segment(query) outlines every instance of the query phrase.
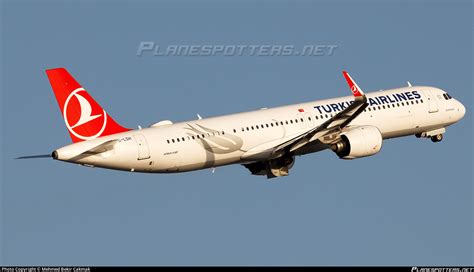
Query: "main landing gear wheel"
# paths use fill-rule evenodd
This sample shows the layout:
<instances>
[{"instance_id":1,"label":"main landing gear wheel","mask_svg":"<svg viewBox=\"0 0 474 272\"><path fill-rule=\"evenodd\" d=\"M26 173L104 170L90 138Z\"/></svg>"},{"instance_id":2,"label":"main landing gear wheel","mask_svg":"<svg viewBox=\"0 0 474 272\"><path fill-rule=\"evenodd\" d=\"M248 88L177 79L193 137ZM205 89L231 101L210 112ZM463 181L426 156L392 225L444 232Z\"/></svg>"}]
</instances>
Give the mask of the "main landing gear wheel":
<instances>
[{"instance_id":1,"label":"main landing gear wheel","mask_svg":"<svg viewBox=\"0 0 474 272\"><path fill-rule=\"evenodd\" d=\"M442 141L443 137L443 136L442 134L438 134L436 135L431 137L432 142L438 142Z\"/></svg>"}]
</instances>

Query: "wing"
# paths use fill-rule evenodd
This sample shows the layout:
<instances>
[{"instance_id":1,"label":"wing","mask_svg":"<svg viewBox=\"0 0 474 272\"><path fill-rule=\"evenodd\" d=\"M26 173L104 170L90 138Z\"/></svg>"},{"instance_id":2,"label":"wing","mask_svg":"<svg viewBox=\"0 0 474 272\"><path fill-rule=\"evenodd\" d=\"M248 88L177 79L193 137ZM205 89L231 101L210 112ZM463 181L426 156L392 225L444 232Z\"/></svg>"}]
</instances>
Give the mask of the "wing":
<instances>
[{"instance_id":1,"label":"wing","mask_svg":"<svg viewBox=\"0 0 474 272\"><path fill-rule=\"evenodd\" d=\"M242 159L276 158L288 153L293 152L302 147L316 140L328 144L334 141L339 136L340 132L368 106L366 97L364 93L357 84L346 71L342 72L351 90L354 97L353 103L349 106L335 115L319 126L306 131L296 136L289 139L280 139L279 142L274 144L268 143L255 147L243 154Z\"/></svg>"}]
</instances>

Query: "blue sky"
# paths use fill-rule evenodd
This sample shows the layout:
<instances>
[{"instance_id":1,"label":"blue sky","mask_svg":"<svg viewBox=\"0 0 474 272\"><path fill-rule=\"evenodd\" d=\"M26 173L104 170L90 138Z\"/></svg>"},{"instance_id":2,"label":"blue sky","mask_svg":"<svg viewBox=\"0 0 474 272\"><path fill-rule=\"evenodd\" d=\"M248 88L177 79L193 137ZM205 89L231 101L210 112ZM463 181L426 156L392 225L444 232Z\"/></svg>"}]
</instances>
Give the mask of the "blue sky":
<instances>
[{"instance_id":1,"label":"blue sky","mask_svg":"<svg viewBox=\"0 0 474 272\"><path fill-rule=\"evenodd\" d=\"M324 1L202 1L198 3L187 1L56 2L1 1L1 169L0 264L61 265L410 265L415 264L438 265L473 264L472 106L472 3L465 1L426 2ZM381 152L375 156L353 161L343 161L330 151L298 157L289 177L272 180L250 175L247 169L237 165L218 168L213 175L209 170L173 175L136 174L83 167L51 160L13 160L20 155L47 153L71 142L44 71L53 67L66 67L76 78L117 121L128 127L147 126L165 118L175 121L195 119L196 114L210 116L346 95L348 90L340 71L347 69L365 91L403 87L408 79L414 85L431 85L444 89L466 106L468 112L462 121L448 128L443 142L435 144L428 140L409 137L385 141ZM259 57L255 56L171 57L135 56L140 41L153 41L164 46L176 44L289 44L299 47L309 44L338 45L332 56Z\"/></svg>"}]
</instances>

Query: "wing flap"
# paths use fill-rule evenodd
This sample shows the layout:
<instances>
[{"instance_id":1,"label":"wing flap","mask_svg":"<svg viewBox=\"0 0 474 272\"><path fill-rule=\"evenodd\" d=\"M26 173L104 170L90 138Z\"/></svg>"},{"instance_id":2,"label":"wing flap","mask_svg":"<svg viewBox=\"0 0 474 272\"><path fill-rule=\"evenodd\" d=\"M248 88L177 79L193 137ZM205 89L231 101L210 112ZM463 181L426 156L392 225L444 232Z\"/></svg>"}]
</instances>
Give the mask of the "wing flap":
<instances>
[{"instance_id":1,"label":"wing flap","mask_svg":"<svg viewBox=\"0 0 474 272\"><path fill-rule=\"evenodd\" d=\"M253 161L257 161L264 160L269 158L274 157L275 148L288 141L289 140L294 139L294 135L289 137L281 138L258 145L246 151L241 157L242 160Z\"/></svg>"}]
</instances>

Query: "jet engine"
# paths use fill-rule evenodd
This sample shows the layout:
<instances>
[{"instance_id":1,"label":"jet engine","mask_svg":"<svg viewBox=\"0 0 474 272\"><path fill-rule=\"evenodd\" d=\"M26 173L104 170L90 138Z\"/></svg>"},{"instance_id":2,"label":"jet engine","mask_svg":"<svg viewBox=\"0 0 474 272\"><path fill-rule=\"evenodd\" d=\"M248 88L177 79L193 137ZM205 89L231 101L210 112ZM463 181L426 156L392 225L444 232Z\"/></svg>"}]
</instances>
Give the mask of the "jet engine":
<instances>
[{"instance_id":1,"label":"jet engine","mask_svg":"<svg viewBox=\"0 0 474 272\"><path fill-rule=\"evenodd\" d=\"M337 143L331 145L331 149L342 159L352 159L364 157L373 155L377 153L381 150L383 138L380 132L377 127L371 126L358 126L360 127L355 127L341 134L340 139Z\"/></svg>"}]
</instances>

